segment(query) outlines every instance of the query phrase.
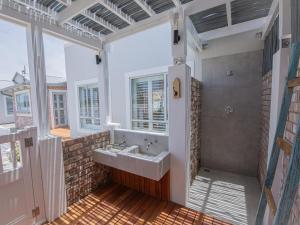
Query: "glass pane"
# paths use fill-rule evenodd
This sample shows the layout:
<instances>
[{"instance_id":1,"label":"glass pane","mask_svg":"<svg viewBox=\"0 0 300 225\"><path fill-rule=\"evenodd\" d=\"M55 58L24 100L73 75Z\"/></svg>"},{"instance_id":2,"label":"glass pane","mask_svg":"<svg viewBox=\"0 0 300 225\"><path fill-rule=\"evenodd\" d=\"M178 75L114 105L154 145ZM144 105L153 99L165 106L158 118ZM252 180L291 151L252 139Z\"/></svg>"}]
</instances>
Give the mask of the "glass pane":
<instances>
[{"instance_id":1,"label":"glass pane","mask_svg":"<svg viewBox=\"0 0 300 225\"><path fill-rule=\"evenodd\" d=\"M1 150L1 154L3 167L3 171L12 170L13 168L12 159L10 143L5 143L0 145Z\"/></svg>"},{"instance_id":2,"label":"glass pane","mask_svg":"<svg viewBox=\"0 0 300 225\"><path fill-rule=\"evenodd\" d=\"M137 120L149 120L148 109L148 81L143 81L143 79L133 79L132 82L132 119Z\"/></svg>"},{"instance_id":3,"label":"glass pane","mask_svg":"<svg viewBox=\"0 0 300 225\"><path fill-rule=\"evenodd\" d=\"M99 97L98 88L94 88L92 89L93 93L93 109L94 117L100 118L99 105Z\"/></svg>"},{"instance_id":4,"label":"glass pane","mask_svg":"<svg viewBox=\"0 0 300 225\"><path fill-rule=\"evenodd\" d=\"M82 87L79 87L79 96L80 110L80 114L81 116L85 116L86 114L87 107L86 96L86 89Z\"/></svg>"},{"instance_id":5,"label":"glass pane","mask_svg":"<svg viewBox=\"0 0 300 225\"><path fill-rule=\"evenodd\" d=\"M60 110L60 117L64 117L64 110Z\"/></svg>"},{"instance_id":6,"label":"glass pane","mask_svg":"<svg viewBox=\"0 0 300 225\"><path fill-rule=\"evenodd\" d=\"M2 143L4 144L0 144L0 150L2 161L3 167L3 171L6 171L13 170L13 156L11 148L11 143ZM15 144L15 152L17 167L19 167L22 165L21 162L20 141L16 141L16 142L12 144Z\"/></svg>"},{"instance_id":7,"label":"glass pane","mask_svg":"<svg viewBox=\"0 0 300 225\"><path fill-rule=\"evenodd\" d=\"M80 107L80 120L81 128L88 129L99 129L100 127L100 116L99 95L99 89L94 84L92 85L85 85L81 87L79 87Z\"/></svg>"},{"instance_id":8,"label":"glass pane","mask_svg":"<svg viewBox=\"0 0 300 225\"><path fill-rule=\"evenodd\" d=\"M95 125L100 125L100 120L99 119L95 119Z\"/></svg>"},{"instance_id":9,"label":"glass pane","mask_svg":"<svg viewBox=\"0 0 300 225\"><path fill-rule=\"evenodd\" d=\"M30 113L30 109L29 106L30 108L29 99L29 93L26 92L26 93L17 94L16 96L17 106L17 112L24 113Z\"/></svg>"},{"instance_id":10,"label":"glass pane","mask_svg":"<svg viewBox=\"0 0 300 225\"><path fill-rule=\"evenodd\" d=\"M165 110L164 101L165 95L164 84L164 80L163 76L159 77L158 78L158 79L152 81L152 112L153 120L156 121L164 121L165 119Z\"/></svg>"},{"instance_id":11,"label":"glass pane","mask_svg":"<svg viewBox=\"0 0 300 225\"><path fill-rule=\"evenodd\" d=\"M88 88L87 91L87 116L91 117L92 113L92 94L91 89Z\"/></svg>"},{"instance_id":12,"label":"glass pane","mask_svg":"<svg viewBox=\"0 0 300 225\"><path fill-rule=\"evenodd\" d=\"M59 106L60 108L64 108L64 98L63 94L60 94L59 97Z\"/></svg>"},{"instance_id":13,"label":"glass pane","mask_svg":"<svg viewBox=\"0 0 300 225\"><path fill-rule=\"evenodd\" d=\"M149 128L149 122L143 122L133 121L132 124L132 129L137 130L135 129L140 130L148 130Z\"/></svg>"},{"instance_id":14,"label":"glass pane","mask_svg":"<svg viewBox=\"0 0 300 225\"><path fill-rule=\"evenodd\" d=\"M153 130L159 132L165 132L166 130L166 123L161 123L153 122L152 127L153 125Z\"/></svg>"},{"instance_id":15,"label":"glass pane","mask_svg":"<svg viewBox=\"0 0 300 225\"><path fill-rule=\"evenodd\" d=\"M7 96L6 99L6 106L7 114L10 115L14 113L13 104L13 97L9 96Z\"/></svg>"}]
</instances>

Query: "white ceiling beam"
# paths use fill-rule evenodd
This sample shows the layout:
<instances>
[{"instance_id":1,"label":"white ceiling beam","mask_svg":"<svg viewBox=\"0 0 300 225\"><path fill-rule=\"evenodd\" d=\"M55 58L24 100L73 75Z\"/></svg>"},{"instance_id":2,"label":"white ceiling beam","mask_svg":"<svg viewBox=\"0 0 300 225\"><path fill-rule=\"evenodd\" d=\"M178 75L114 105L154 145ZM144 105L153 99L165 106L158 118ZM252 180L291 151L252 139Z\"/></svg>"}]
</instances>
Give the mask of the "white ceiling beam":
<instances>
[{"instance_id":1,"label":"white ceiling beam","mask_svg":"<svg viewBox=\"0 0 300 225\"><path fill-rule=\"evenodd\" d=\"M206 41L219 38L225 37L242 33L249 31L256 30L262 30L266 21L266 17L262 17L264 18L261 18L245 22L237 24L227 27L217 29L205 32L199 34L199 36L201 39L202 40L206 40Z\"/></svg>"},{"instance_id":2,"label":"white ceiling beam","mask_svg":"<svg viewBox=\"0 0 300 225\"><path fill-rule=\"evenodd\" d=\"M271 29L274 22L279 12L279 0L273 0L273 1L270 8L269 13L267 17L265 26L264 27L262 35L262 39L265 39Z\"/></svg>"},{"instance_id":3,"label":"white ceiling beam","mask_svg":"<svg viewBox=\"0 0 300 225\"><path fill-rule=\"evenodd\" d=\"M152 9L146 2L145 0L134 0L149 16L152 16L156 14Z\"/></svg>"},{"instance_id":4,"label":"white ceiling beam","mask_svg":"<svg viewBox=\"0 0 300 225\"><path fill-rule=\"evenodd\" d=\"M107 0L98 0L98 2L108 9L120 18L130 25L135 23L135 22L130 16L126 14L119 8L114 4Z\"/></svg>"},{"instance_id":5,"label":"white ceiling beam","mask_svg":"<svg viewBox=\"0 0 300 225\"><path fill-rule=\"evenodd\" d=\"M12 1L4 0L2 3L0 2L0 17L2 19L25 26L29 25L31 23L40 23L43 28L43 31L50 34L63 39L66 41L80 45L95 50L99 50L101 47L101 42L100 38L99 38L94 35L88 36L80 34L79 30L71 29L67 29L63 26L58 26L54 21L52 22L45 19L39 19L32 14L30 14L27 6L20 7L16 4L8 4Z\"/></svg>"},{"instance_id":6,"label":"white ceiling beam","mask_svg":"<svg viewBox=\"0 0 300 225\"><path fill-rule=\"evenodd\" d=\"M19 3L19 4L31 9L37 11L42 14L52 17L55 13L54 11L49 8L46 7L41 4L38 3L30 0L31 1L19 0L14 0L14 2Z\"/></svg>"},{"instance_id":7,"label":"white ceiling beam","mask_svg":"<svg viewBox=\"0 0 300 225\"><path fill-rule=\"evenodd\" d=\"M190 2L183 5L184 10L186 15L189 16L196 13L207 10L208 9L221 5L231 2L233 0L194 0Z\"/></svg>"},{"instance_id":8,"label":"white ceiling beam","mask_svg":"<svg viewBox=\"0 0 300 225\"><path fill-rule=\"evenodd\" d=\"M79 14L85 10L89 8L98 2L97 0L78 0L74 2L68 7L64 9L64 10L57 14L57 15L56 19L59 24L62 24L70 20L75 16Z\"/></svg>"},{"instance_id":9,"label":"white ceiling beam","mask_svg":"<svg viewBox=\"0 0 300 225\"><path fill-rule=\"evenodd\" d=\"M180 0L172 0L172 1L176 7L179 7L181 4Z\"/></svg>"},{"instance_id":10,"label":"white ceiling beam","mask_svg":"<svg viewBox=\"0 0 300 225\"><path fill-rule=\"evenodd\" d=\"M55 0L61 4L65 5L66 6L72 5L70 4L72 3L71 0Z\"/></svg>"},{"instance_id":11,"label":"white ceiling beam","mask_svg":"<svg viewBox=\"0 0 300 225\"><path fill-rule=\"evenodd\" d=\"M99 24L109 30L113 32L115 32L119 30L118 28L106 21L100 17L95 14L97 13L92 13L88 10L86 10L81 13L81 14L93 21Z\"/></svg>"},{"instance_id":12,"label":"white ceiling beam","mask_svg":"<svg viewBox=\"0 0 300 225\"><path fill-rule=\"evenodd\" d=\"M198 33L195 28L190 18L188 17L186 18L186 22L187 36L188 44L191 43L196 46L197 49L201 51L202 49L202 41L199 36Z\"/></svg>"},{"instance_id":13,"label":"white ceiling beam","mask_svg":"<svg viewBox=\"0 0 300 225\"><path fill-rule=\"evenodd\" d=\"M228 26L231 26L232 25L232 21L231 6L231 2L227 2L226 4L226 8L227 20Z\"/></svg>"}]
</instances>

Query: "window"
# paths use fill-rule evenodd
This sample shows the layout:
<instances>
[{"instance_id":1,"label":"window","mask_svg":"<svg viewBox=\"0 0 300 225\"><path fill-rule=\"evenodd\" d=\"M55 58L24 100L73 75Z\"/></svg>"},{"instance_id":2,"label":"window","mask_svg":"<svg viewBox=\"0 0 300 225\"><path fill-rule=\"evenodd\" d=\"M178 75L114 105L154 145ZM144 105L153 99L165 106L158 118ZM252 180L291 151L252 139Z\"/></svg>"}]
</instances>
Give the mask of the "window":
<instances>
[{"instance_id":1,"label":"window","mask_svg":"<svg viewBox=\"0 0 300 225\"><path fill-rule=\"evenodd\" d=\"M82 85L78 86L79 100L79 112L80 128L84 129L95 130L99 130L100 128L100 118L99 97L99 92L98 88L96 84L90 84L88 85Z\"/></svg>"},{"instance_id":2,"label":"window","mask_svg":"<svg viewBox=\"0 0 300 225\"><path fill-rule=\"evenodd\" d=\"M9 115L13 115L14 111L13 106L13 97L9 96L6 96L6 114Z\"/></svg>"},{"instance_id":3,"label":"window","mask_svg":"<svg viewBox=\"0 0 300 225\"><path fill-rule=\"evenodd\" d=\"M18 94L17 92L16 97L16 112L19 113L26 114L30 114L31 112L30 105L30 101L29 92L27 91Z\"/></svg>"},{"instance_id":4,"label":"window","mask_svg":"<svg viewBox=\"0 0 300 225\"><path fill-rule=\"evenodd\" d=\"M156 132L166 132L168 123L167 112L167 102L166 73L161 75L149 76L147 77L131 79L131 91L132 95L131 100L131 125L132 129L139 130L148 130Z\"/></svg>"}]
</instances>

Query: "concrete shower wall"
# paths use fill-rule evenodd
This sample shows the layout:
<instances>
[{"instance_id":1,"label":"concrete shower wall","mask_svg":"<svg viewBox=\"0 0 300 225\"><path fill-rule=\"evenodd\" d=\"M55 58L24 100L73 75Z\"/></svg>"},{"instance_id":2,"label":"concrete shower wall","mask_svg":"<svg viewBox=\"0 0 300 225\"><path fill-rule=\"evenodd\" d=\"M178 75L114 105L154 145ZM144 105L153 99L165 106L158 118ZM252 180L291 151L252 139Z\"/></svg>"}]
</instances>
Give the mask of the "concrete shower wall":
<instances>
[{"instance_id":1,"label":"concrete shower wall","mask_svg":"<svg viewBox=\"0 0 300 225\"><path fill-rule=\"evenodd\" d=\"M221 170L251 176L257 176L259 140L260 136L260 110L262 51L253 51L255 52L242 53L203 60L202 70L203 74L203 90L201 124L201 132L202 136L201 149L201 166L213 169ZM233 112L229 114L225 113L225 106L232 106ZM228 76L226 72L231 70L234 76Z\"/></svg>"}]
</instances>

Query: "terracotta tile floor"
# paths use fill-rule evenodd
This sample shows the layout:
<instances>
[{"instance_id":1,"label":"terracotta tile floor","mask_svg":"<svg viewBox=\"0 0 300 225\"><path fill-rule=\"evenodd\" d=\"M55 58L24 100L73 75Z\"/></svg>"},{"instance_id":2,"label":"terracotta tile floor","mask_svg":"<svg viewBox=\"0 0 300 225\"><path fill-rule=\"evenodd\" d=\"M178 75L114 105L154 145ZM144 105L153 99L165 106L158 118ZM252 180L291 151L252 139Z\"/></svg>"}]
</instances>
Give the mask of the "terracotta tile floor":
<instances>
[{"instance_id":1,"label":"terracotta tile floor","mask_svg":"<svg viewBox=\"0 0 300 225\"><path fill-rule=\"evenodd\" d=\"M72 139L71 137L71 133L69 128L54 128L56 129L52 129L50 132L53 136L57 136L61 137L63 141L71 140Z\"/></svg>"},{"instance_id":2,"label":"terracotta tile floor","mask_svg":"<svg viewBox=\"0 0 300 225\"><path fill-rule=\"evenodd\" d=\"M67 225L71 224L84 225L107 224L168 224L183 224L187 225L191 224L204 225L229 225L229 224L205 215L188 208L169 202L158 200L120 185L113 184L108 187L102 188L96 192L87 196L79 202L69 207L67 213L48 225Z\"/></svg>"}]
</instances>

